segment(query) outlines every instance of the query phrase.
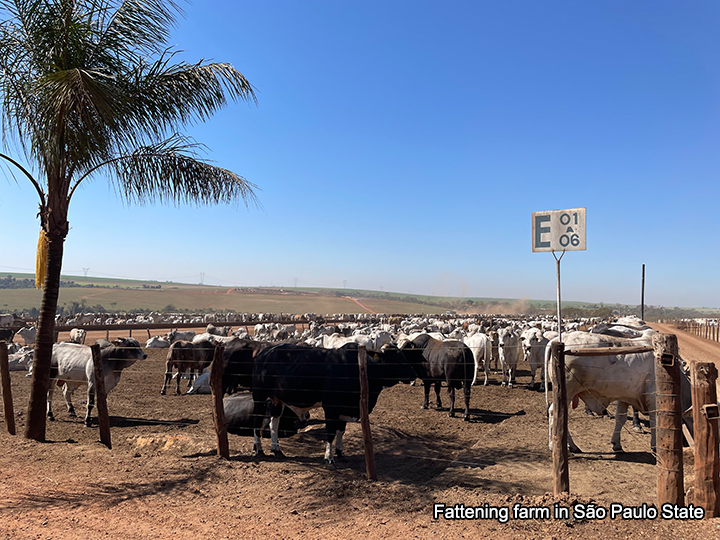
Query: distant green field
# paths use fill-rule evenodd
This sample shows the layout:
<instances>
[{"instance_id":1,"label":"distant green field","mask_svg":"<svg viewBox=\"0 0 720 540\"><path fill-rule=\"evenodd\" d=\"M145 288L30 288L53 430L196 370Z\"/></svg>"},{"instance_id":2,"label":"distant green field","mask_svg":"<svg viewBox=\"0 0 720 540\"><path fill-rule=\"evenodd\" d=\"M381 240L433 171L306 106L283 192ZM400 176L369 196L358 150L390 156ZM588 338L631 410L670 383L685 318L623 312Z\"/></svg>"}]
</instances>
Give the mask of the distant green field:
<instances>
[{"instance_id":1,"label":"distant green field","mask_svg":"<svg viewBox=\"0 0 720 540\"><path fill-rule=\"evenodd\" d=\"M221 311L232 310L238 312L303 313L310 312L325 314L363 312L362 308L348 298L315 294L285 294L278 292L267 293L261 292L256 293L240 292L231 288L178 284L164 284L162 289L142 289L142 282L114 281L104 287L98 286L92 288L66 287L60 288L58 307L69 306L74 302L90 308L101 306L106 311L130 311L139 309L160 310L171 309L196 311L209 310ZM20 312L40 308L42 291L35 289L0 289L0 312ZM441 307L420 305L415 303L376 300L371 310L386 313L436 313L444 311ZM81 278L68 278L77 283L82 283ZM114 288L115 284L126 288Z\"/></svg>"},{"instance_id":2,"label":"distant green field","mask_svg":"<svg viewBox=\"0 0 720 540\"><path fill-rule=\"evenodd\" d=\"M62 280L93 287L61 287L58 306L69 311L72 306L78 310L108 311L159 310L220 311L286 313L312 313L324 314L364 312L355 301L343 296L351 295L373 312L389 314L410 313L443 313L449 309L461 313L524 313L530 307L552 313L555 308L554 300L544 300L472 297L466 298L441 297L382 291L366 291L353 289L220 287L196 284L73 276L62 276ZM42 291L33 289L0 289L0 312L21 312L40 308ZM576 307L591 310L603 307L601 303L563 302L564 308ZM17 279L34 279L34 274L0 273L0 279L10 275ZM605 305L622 312L627 306ZM442 307L451 305L459 307Z\"/></svg>"}]
</instances>

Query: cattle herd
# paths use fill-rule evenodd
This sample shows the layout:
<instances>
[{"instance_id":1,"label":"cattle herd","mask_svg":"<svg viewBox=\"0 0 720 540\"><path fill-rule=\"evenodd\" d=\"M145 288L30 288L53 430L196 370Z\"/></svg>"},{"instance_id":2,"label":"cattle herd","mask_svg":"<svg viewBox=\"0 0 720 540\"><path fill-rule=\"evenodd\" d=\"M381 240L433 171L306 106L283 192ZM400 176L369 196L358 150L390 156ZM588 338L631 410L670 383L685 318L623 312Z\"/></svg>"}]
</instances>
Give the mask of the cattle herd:
<instances>
[{"instance_id":1,"label":"cattle herd","mask_svg":"<svg viewBox=\"0 0 720 540\"><path fill-rule=\"evenodd\" d=\"M282 313L284 323L272 322L279 316L264 314L234 314L225 317L201 318L205 333L175 330L148 339L144 348L168 348L162 395L175 376L175 392L179 395L181 379L189 376L187 394L210 392L207 383L216 345L223 344L225 367L222 380L228 432L254 437L254 455L263 456L262 438L269 433L272 453L281 455L279 438L293 435L312 408L323 408L327 435L325 461L330 464L343 453L342 439L346 422L359 419L359 346L366 347L370 411L374 406L383 388L420 379L425 388L422 408L430 407L430 391L434 388L436 408L442 408L441 385L447 387L450 418L456 414L455 390L463 390L463 420L470 419L472 386L491 384L490 369L500 368L499 383L512 389L520 361L527 361L531 371L531 388L536 388L536 372L540 369L539 390L546 390L549 343L557 338L557 324L553 317L540 318L488 316L441 317L423 316L341 315L344 322L332 323L310 313L296 318ZM648 416L654 426L654 360L651 352L611 357L567 357L566 381L569 402L573 407L582 399L589 414L602 414L611 402L618 402L616 425L611 440L614 451L622 451L620 436L629 405ZM69 341L56 344L52 352L51 379L62 387L69 415L76 416L70 397L77 386L87 385L86 425L90 425L95 391L93 364L84 328L74 328ZM588 320L564 321L563 342L572 348L651 344L653 330L635 316L612 321ZM147 357L137 339L120 338L111 342L99 339L107 392L118 386L123 369ZM16 335L9 335L11 370L32 370L34 326L17 331L25 346L12 342ZM172 315L151 314L146 322L170 321ZM47 417L52 418L52 383L47 401ZM570 450L580 452L570 436ZM548 416L553 424L552 406Z\"/></svg>"}]
</instances>

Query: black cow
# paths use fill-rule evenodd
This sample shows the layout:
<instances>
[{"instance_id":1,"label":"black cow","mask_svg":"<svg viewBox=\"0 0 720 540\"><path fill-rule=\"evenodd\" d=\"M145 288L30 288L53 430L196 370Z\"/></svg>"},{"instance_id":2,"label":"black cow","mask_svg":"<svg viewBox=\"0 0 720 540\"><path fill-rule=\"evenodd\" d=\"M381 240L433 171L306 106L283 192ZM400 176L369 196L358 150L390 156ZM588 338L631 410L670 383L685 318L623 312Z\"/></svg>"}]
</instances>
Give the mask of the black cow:
<instances>
[{"instance_id":1,"label":"black cow","mask_svg":"<svg viewBox=\"0 0 720 540\"><path fill-rule=\"evenodd\" d=\"M260 434L266 400L271 399L275 405L273 409L271 423L271 449L276 456L283 456L277 438L279 416L286 405L299 415L321 405L324 411L326 427L326 443L325 460L327 464L334 465L333 444L337 435L335 454L342 458L342 436L345 431L347 421L356 421L360 415L359 405L360 393L358 358L358 344L349 343L338 349L324 349L301 345L281 344L264 349L255 359L253 368L252 391L255 408L256 429L254 443L254 455L263 456ZM402 352L395 348L389 348L382 352L369 352L367 359L369 398L368 407L371 412L382 389L403 382L409 383L417 377L407 363Z\"/></svg>"},{"instance_id":2,"label":"black cow","mask_svg":"<svg viewBox=\"0 0 720 540\"><path fill-rule=\"evenodd\" d=\"M0 340L6 341L9 344L13 341L15 333L15 331L11 329L6 328L2 328L1 330L0 328Z\"/></svg>"},{"instance_id":3,"label":"black cow","mask_svg":"<svg viewBox=\"0 0 720 540\"><path fill-rule=\"evenodd\" d=\"M474 359L471 351L463 342L454 340L442 341L436 339L424 333L401 339L398 344L410 363L418 378L422 379L424 386L424 400L422 408L427 409L429 405L429 397L430 387L434 384L436 396L436 407L441 409L440 388L442 380L447 382L450 401L449 417L454 417L455 389L463 388L465 405L464 420L469 420L469 407L472 383L474 376L475 368Z\"/></svg>"},{"instance_id":4,"label":"black cow","mask_svg":"<svg viewBox=\"0 0 720 540\"><path fill-rule=\"evenodd\" d=\"M223 398L223 404L225 416L225 422L228 433L240 436L253 436L256 422L253 416L254 410L254 404L251 393L242 393ZM298 433L299 429L304 426L307 416L301 420L289 407L282 412L279 423L279 438L290 437ZM264 419L270 421L272 402L267 400L264 414L260 418L260 424ZM269 436L269 432L263 432L263 436Z\"/></svg>"},{"instance_id":5,"label":"black cow","mask_svg":"<svg viewBox=\"0 0 720 540\"><path fill-rule=\"evenodd\" d=\"M165 395L167 387L172 377L173 369L177 369L177 381L176 394L180 395L180 380L185 372L189 371L190 378L188 384L188 390L192 385L196 375L199 375L212 363L215 347L214 343L208 340L202 340L195 342L181 340L177 340L171 344L166 357L166 368L164 384L161 389L161 395Z\"/></svg>"},{"instance_id":6,"label":"black cow","mask_svg":"<svg viewBox=\"0 0 720 540\"><path fill-rule=\"evenodd\" d=\"M255 357L264 349L271 345L270 343L248 339L236 338L224 343L226 364L222 379L222 384L223 394L231 394L241 389L250 389L252 386L253 366Z\"/></svg>"}]
</instances>

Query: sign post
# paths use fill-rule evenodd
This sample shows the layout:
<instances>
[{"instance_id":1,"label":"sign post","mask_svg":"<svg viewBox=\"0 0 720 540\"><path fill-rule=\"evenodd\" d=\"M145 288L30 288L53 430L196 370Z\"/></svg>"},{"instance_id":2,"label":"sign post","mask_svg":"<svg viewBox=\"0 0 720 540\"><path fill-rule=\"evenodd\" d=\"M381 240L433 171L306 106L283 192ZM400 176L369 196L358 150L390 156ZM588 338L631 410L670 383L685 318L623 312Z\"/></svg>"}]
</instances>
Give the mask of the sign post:
<instances>
[{"instance_id":1,"label":"sign post","mask_svg":"<svg viewBox=\"0 0 720 540\"><path fill-rule=\"evenodd\" d=\"M586 250L586 208L571 209L539 212L532 212L532 252L551 252L556 261L557 283L557 312L559 341L562 341L561 295L560 278L560 261L566 251L573 251ZM561 251L560 257L556 255L555 251Z\"/></svg>"}]
</instances>

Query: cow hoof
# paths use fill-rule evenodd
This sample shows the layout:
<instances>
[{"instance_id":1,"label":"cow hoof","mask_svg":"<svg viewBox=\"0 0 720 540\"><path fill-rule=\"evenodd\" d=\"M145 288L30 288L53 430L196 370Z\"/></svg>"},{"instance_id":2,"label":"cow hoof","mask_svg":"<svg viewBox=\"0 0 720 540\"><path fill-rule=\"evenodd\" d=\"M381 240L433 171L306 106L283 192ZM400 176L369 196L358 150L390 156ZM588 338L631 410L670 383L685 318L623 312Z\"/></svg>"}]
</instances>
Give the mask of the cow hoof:
<instances>
[{"instance_id":1,"label":"cow hoof","mask_svg":"<svg viewBox=\"0 0 720 540\"><path fill-rule=\"evenodd\" d=\"M345 455L343 451L338 449L335 449L335 455L336 457L341 459L345 458Z\"/></svg>"},{"instance_id":2,"label":"cow hoof","mask_svg":"<svg viewBox=\"0 0 720 540\"><path fill-rule=\"evenodd\" d=\"M92 422L88 420L89 421L85 421L84 424L86 428L92 428Z\"/></svg>"},{"instance_id":3,"label":"cow hoof","mask_svg":"<svg viewBox=\"0 0 720 540\"><path fill-rule=\"evenodd\" d=\"M285 458L285 456L282 450L278 449L276 450L272 450L273 454L276 458Z\"/></svg>"},{"instance_id":4,"label":"cow hoof","mask_svg":"<svg viewBox=\"0 0 720 540\"><path fill-rule=\"evenodd\" d=\"M467 422L470 420L470 416L468 415L464 415L463 420Z\"/></svg>"},{"instance_id":5,"label":"cow hoof","mask_svg":"<svg viewBox=\"0 0 720 540\"><path fill-rule=\"evenodd\" d=\"M163 388L160 392L160 395L166 395L166 392Z\"/></svg>"},{"instance_id":6,"label":"cow hoof","mask_svg":"<svg viewBox=\"0 0 720 540\"><path fill-rule=\"evenodd\" d=\"M618 454L625 453L621 445L613 445L613 449L612 447L613 452Z\"/></svg>"},{"instance_id":7,"label":"cow hoof","mask_svg":"<svg viewBox=\"0 0 720 540\"><path fill-rule=\"evenodd\" d=\"M48 420L51 421L55 421L55 419L54 415L50 414L48 416Z\"/></svg>"},{"instance_id":8,"label":"cow hoof","mask_svg":"<svg viewBox=\"0 0 720 540\"><path fill-rule=\"evenodd\" d=\"M74 410L70 410L72 411L68 411L68 415L73 418L77 418L77 415Z\"/></svg>"},{"instance_id":9,"label":"cow hoof","mask_svg":"<svg viewBox=\"0 0 720 540\"><path fill-rule=\"evenodd\" d=\"M255 458L263 458L266 456L265 452L261 449L259 450L254 448L252 456Z\"/></svg>"},{"instance_id":10,"label":"cow hoof","mask_svg":"<svg viewBox=\"0 0 720 540\"><path fill-rule=\"evenodd\" d=\"M643 430L642 426L638 425L639 426L633 426L633 430L637 432L643 432Z\"/></svg>"},{"instance_id":11,"label":"cow hoof","mask_svg":"<svg viewBox=\"0 0 720 540\"><path fill-rule=\"evenodd\" d=\"M448 415L450 418L454 418L455 416L455 415L454 411L450 411L448 414Z\"/></svg>"},{"instance_id":12,"label":"cow hoof","mask_svg":"<svg viewBox=\"0 0 720 540\"><path fill-rule=\"evenodd\" d=\"M428 404L423 404L421 408L422 409L424 409L425 410L429 408Z\"/></svg>"}]
</instances>

